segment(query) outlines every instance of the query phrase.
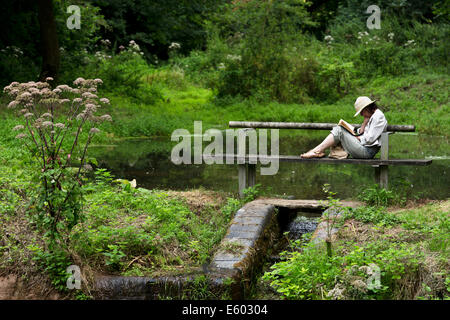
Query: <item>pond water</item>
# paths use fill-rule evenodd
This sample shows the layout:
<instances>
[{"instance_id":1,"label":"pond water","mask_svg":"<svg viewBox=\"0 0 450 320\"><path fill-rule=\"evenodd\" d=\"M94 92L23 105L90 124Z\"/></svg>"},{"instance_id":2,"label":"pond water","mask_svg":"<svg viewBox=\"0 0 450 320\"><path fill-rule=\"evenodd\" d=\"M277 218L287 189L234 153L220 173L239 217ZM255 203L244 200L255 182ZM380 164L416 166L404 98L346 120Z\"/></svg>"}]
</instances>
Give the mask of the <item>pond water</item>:
<instances>
[{"instance_id":1,"label":"pond water","mask_svg":"<svg viewBox=\"0 0 450 320\"><path fill-rule=\"evenodd\" d=\"M238 194L238 172L237 165L208 165L204 164L178 165L173 164L170 159L171 150L178 143L170 141L170 138L154 138L152 139L142 139L124 140L116 145L90 146L90 154L98 160L99 166L110 170L117 178L136 179L139 187L164 189L183 190L202 187L209 190L225 191ZM431 199L447 199L450 195L450 152L448 139L444 137L397 133L389 137L389 155L391 159L400 158L434 159L430 166L398 166L389 168L389 188L407 193L411 197L423 197ZM265 194L269 196L292 196L298 199L325 199L322 189L323 184L329 183L340 199L356 198L361 189L374 184L374 170L371 166L359 165L340 165L309 163L281 163L277 175L267 176L260 176L260 165L257 166L256 183L260 183ZM327 135L326 131L305 132L297 136L283 136L280 130L280 154L297 155L308 150L319 143ZM204 146L210 144L205 142Z\"/></svg>"}]
</instances>

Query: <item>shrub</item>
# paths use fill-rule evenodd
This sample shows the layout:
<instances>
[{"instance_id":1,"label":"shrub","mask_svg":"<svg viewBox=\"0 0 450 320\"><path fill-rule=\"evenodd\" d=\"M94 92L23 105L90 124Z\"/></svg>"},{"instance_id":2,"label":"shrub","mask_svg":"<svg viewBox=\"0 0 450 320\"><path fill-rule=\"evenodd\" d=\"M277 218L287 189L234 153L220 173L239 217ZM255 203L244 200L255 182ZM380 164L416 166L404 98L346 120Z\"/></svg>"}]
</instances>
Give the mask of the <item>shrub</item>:
<instances>
[{"instance_id":1,"label":"shrub","mask_svg":"<svg viewBox=\"0 0 450 320\"><path fill-rule=\"evenodd\" d=\"M87 55L83 72L88 76L93 77L101 77L104 83L103 90L114 93L120 96L127 96L133 98L136 102L148 104L152 104L162 99L161 87L149 81L143 81L153 72L143 57L143 53L137 43L132 40L127 47L121 47L119 53L115 55L114 51L107 46L102 50L98 51L93 55Z\"/></svg>"},{"instance_id":2,"label":"shrub","mask_svg":"<svg viewBox=\"0 0 450 320\"><path fill-rule=\"evenodd\" d=\"M376 75L382 75L386 74L395 75L399 75L413 70L408 62L410 59L407 52L405 52L402 48L390 43L382 43L378 44L374 44L363 48L357 53L355 61L355 66L358 70L359 75L367 77L372 77Z\"/></svg>"},{"instance_id":3,"label":"shrub","mask_svg":"<svg viewBox=\"0 0 450 320\"><path fill-rule=\"evenodd\" d=\"M328 257L322 246L318 246L313 243L307 243L302 246L301 251L283 252L281 255L287 259L271 266L272 271L264 273L263 279L270 281L272 287L286 299L322 299L327 297L323 294L333 287L336 278L341 272L340 268L341 260L339 256Z\"/></svg>"},{"instance_id":4,"label":"shrub","mask_svg":"<svg viewBox=\"0 0 450 320\"><path fill-rule=\"evenodd\" d=\"M243 202L246 203L254 200L260 195L261 191L261 185L259 184L254 185L256 186L250 187L249 187L243 190L244 198Z\"/></svg>"},{"instance_id":5,"label":"shrub","mask_svg":"<svg viewBox=\"0 0 450 320\"><path fill-rule=\"evenodd\" d=\"M186 75L195 83L211 88L217 88L218 86L219 77L221 70L219 67L226 61L228 55L234 55L239 54L223 40L218 36L218 32L214 27L210 25L210 35L208 41L208 46L206 51L194 50L187 57L176 56L172 61L173 64L186 71Z\"/></svg>"},{"instance_id":6,"label":"shrub","mask_svg":"<svg viewBox=\"0 0 450 320\"><path fill-rule=\"evenodd\" d=\"M45 251L38 247L34 246L30 246L29 249L35 253L33 259L38 265L38 266L46 272L52 282L53 286L58 290L63 292L67 290L67 281L71 274L67 272L67 269L71 264L68 254L64 251L60 250L54 250L53 252L49 252Z\"/></svg>"},{"instance_id":7,"label":"shrub","mask_svg":"<svg viewBox=\"0 0 450 320\"><path fill-rule=\"evenodd\" d=\"M358 289L351 282L347 283L347 291L350 285L354 289L348 293L353 294L353 298L370 298L385 299L393 296L405 288L402 288L402 279L408 275L414 275L423 259L423 254L418 245L411 245L406 243L396 244L386 241L369 242L364 246L354 246L352 250L346 254L344 258L347 274L351 270L362 266L375 265L379 271L380 282L378 288L369 289L366 281L366 285ZM360 270L360 276L362 275Z\"/></svg>"},{"instance_id":8,"label":"shrub","mask_svg":"<svg viewBox=\"0 0 450 320\"><path fill-rule=\"evenodd\" d=\"M330 99L335 98L339 98L345 94L348 93L351 87L351 81L354 76L354 66L353 62L344 62L336 59L329 63L324 63L320 65L320 69L318 73L318 79L319 79L321 95Z\"/></svg>"},{"instance_id":9,"label":"shrub","mask_svg":"<svg viewBox=\"0 0 450 320\"><path fill-rule=\"evenodd\" d=\"M425 23L413 20L394 14L385 12L382 16L382 29L367 30L365 23L364 15L359 14L355 17L344 19L337 17L335 21L330 23L331 37L333 41L329 47L340 50L338 56L350 57L356 69L358 76L367 79L384 74L395 75L414 73L418 67L434 68L438 66L448 69L448 43L445 39L449 33L449 26L445 23Z\"/></svg>"},{"instance_id":10,"label":"shrub","mask_svg":"<svg viewBox=\"0 0 450 320\"><path fill-rule=\"evenodd\" d=\"M61 0L53 2L58 34L58 41L59 45L61 62L59 79L64 83L68 83L72 79L80 76L80 66L84 65L89 58L89 52L95 49L95 44L100 39L99 32L101 26L106 27L106 22L100 12L100 8L94 6L87 2L83 2L83 5L79 5L81 18L82 16L81 28L73 30L67 28L67 20L72 13L67 13L67 8L74 3L69 0ZM91 75L91 77L96 77L96 75Z\"/></svg>"},{"instance_id":11,"label":"shrub","mask_svg":"<svg viewBox=\"0 0 450 320\"><path fill-rule=\"evenodd\" d=\"M264 99L269 98L284 102L296 101L303 102L307 100L308 91L316 87L312 77L317 67L313 55L307 55L302 51L303 37L299 29L314 24L309 17L303 2L296 0L282 2L276 1L256 1L237 2L234 6L225 6L217 23L221 26L220 30L214 30L214 43L220 43L217 38L223 39L227 45L226 56L221 55L222 61L216 61L216 66L220 71L217 86L219 96L234 95L240 95L246 97L257 95Z\"/></svg>"},{"instance_id":12,"label":"shrub","mask_svg":"<svg viewBox=\"0 0 450 320\"><path fill-rule=\"evenodd\" d=\"M358 199L365 202L369 206L387 206L391 204L395 198L393 191L389 191L383 188L378 185L363 189L359 195L358 194Z\"/></svg>"},{"instance_id":13,"label":"shrub","mask_svg":"<svg viewBox=\"0 0 450 320\"><path fill-rule=\"evenodd\" d=\"M11 81L11 79L18 81L25 81L31 78L35 78L40 71L40 66L28 56L24 54L23 50L17 47L13 46L9 46L5 48L0 50L0 74L2 75L0 81L0 86L4 86L8 83L5 81Z\"/></svg>"},{"instance_id":14,"label":"shrub","mask_svg":"<svg viewBox=\"0 0 450 320\"><path fill-rule=\"evenodd\" d=\"M72 88L67 85L61 85L52 90L48 82L54 80L48 77L46 82L12 83L3 90L12 98L7 108L16 109L22 108L17 114L22 123L14 127L12 131L21 131L15 138L22 139L23 146L35 157L36 170L35 178L38 182L37 194L33 201L36 209L36 220L45 230L44 236L50 238L52 245L65 231L69 231L77 224L81 217L81 208L83 198L81 188L81 171L86 168L87 148L93 137L100 130L94 127L96 123L112 120L109 115L98 115L98 110L102 105L109 104L109 100L105 98L100 99L95 93L98 85L103 82L99 79L91 80L78 79L73 82L78 88ZM79 161L78 165L73 163Z\"/></svg>"},{"instance_id":15,"label":"shrub","mask_svg":"<svg viewBox=\"0 0 450 320\"><path fill-rule=\"evenodd\" d=\"M106 265L111 267L114 270L118 270L120 269L122 264L121 260L126 256L120 249L121 248L117 245L108 245L108 251L104 252L103 253L106 259Z\"/></svg>"},{"instance_id":16,"label":"shrub","mask_svg":"<svg viewBox=\"0 0 450 320\"><path fill-rule=\"evenodd\" d=\"M423 260L423 255L417 246L406 244L393 244L387 241L377 241L362 246L354 245L347 245L338 247L337 254L330 258L326 254L324 247L310 242L302 245L299 251L280 253L286 260L275 264L271 267L272 271L264 273L263 279L270 281L271 286L286 299L388 299L394 297L407 295L403 278L414 276Z\"/></svg>"}]
</instances>

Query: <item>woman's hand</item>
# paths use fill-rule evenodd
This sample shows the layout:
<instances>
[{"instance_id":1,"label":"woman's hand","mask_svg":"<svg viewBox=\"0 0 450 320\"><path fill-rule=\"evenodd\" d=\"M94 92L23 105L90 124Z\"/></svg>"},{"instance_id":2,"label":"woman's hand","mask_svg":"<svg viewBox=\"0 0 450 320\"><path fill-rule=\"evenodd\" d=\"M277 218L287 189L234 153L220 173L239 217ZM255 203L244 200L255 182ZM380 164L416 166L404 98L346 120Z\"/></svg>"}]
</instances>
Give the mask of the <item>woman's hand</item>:
<instances>
[{"instance_id":1,"label":"woman's hand","mask_svg":"<svg viewBox=\"0 0 450 320\"><path fill-rule=\"evenodd\" d=\"M360 134L364 133L365 128L370 118L371 117L364 117L364 120L360 128L359 132Z\"/></svg>"}]
</instances>

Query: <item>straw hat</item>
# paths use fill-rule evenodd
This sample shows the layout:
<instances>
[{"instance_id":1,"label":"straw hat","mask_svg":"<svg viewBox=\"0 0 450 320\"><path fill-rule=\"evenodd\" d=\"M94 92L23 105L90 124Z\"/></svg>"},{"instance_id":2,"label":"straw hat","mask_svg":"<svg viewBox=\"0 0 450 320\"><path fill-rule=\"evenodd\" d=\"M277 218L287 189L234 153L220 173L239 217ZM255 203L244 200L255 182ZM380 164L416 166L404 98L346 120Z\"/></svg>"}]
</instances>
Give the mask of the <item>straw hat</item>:
<instances>
[{"instance_id":1,"label":"straw hat","mask_svg":"<svg viewBox=\"0 0 450 320\"><path fill-rule=\"evenodd\" d=\"M354 116L355 117L360 114L360 113L363 109L378 100L373 100L373 101L369 98L365 96L362 96L357 98L354 105L355 107L356 112Z\"/></svg>"}]
</instances>

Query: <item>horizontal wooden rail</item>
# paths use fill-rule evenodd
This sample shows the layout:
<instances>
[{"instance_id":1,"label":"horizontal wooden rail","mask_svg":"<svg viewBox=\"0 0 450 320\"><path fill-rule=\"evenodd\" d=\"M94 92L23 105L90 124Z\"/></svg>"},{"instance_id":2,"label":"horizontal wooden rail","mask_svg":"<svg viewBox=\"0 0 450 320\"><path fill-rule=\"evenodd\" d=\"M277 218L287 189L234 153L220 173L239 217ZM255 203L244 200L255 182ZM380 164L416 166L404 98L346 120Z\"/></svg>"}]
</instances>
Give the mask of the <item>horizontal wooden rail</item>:
<instances>
[{"instance_id":1,"label":"horizontal wooden rail","mask_svg":"<svg viewBox=\"0 0 450 320\"><path fill-rule=\"evenodd\" d=\"M359 164L376 166L377 165L385 166L406 165L423 166L430 165L433 161L430 159L390 159L386 160L376 159L354 159L350 158L342 159L335 159L326 157L306 159L299 156L289 155L270 156L270 155L241 156L234 154L223 154L221 155L204 155L203 159L222 159L223 163L226 163L227 158L229 162L241 164L246 163L254 163L263 161L265 163L277 160L280 162L314 162L328 164Z\"/></svg>"},{"instance_id":2,"label":"horizontal wooden rail","mask_svg":"<svg viewBox=\"0 0 450 320\"><path fill-rule=\"evenodd\" d=\"M310 123L288 122L266 122L244 121L229 121L229 127L234 128L260 128L283 129L305 129L326 130L330 130L338 124L334 123ZM387 131L396 132L415 132L415 125L388 125ZM362 124L351 124L358 128Z\"/></svg>"}]
</instances>

